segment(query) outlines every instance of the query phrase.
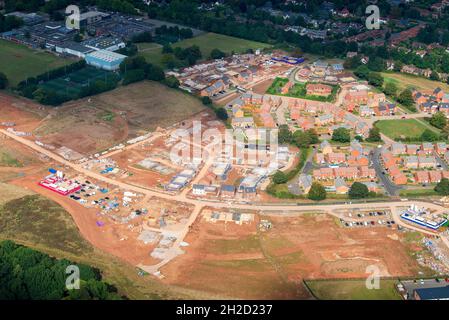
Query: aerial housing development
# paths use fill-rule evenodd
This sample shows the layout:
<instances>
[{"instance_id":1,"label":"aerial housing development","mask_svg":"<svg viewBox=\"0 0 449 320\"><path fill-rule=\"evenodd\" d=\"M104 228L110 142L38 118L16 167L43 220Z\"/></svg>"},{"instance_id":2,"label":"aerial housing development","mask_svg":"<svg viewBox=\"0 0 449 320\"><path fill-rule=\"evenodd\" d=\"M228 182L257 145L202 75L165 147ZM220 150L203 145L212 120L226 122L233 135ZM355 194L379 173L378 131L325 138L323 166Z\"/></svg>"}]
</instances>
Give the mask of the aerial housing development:
<instances>
[{"instance_id":1,"label":"aerial housing development","mask_svg":"<svg viewBox=\"0 0 449 320\"><path fill-rule=\"evenodd\" d=\"M375 27L369 29L365 5L351 1L249 1L78 1L44 1L0 0L0 257L4 278L0 290L0 299L40 300L81 299L189 300L198 299L243 300L449 300L449 32L445 23L449 17L449 1L367 1L381 12ZM66 287L67 267L81 268L81 290Z\"/></svg>"}]
</instances>

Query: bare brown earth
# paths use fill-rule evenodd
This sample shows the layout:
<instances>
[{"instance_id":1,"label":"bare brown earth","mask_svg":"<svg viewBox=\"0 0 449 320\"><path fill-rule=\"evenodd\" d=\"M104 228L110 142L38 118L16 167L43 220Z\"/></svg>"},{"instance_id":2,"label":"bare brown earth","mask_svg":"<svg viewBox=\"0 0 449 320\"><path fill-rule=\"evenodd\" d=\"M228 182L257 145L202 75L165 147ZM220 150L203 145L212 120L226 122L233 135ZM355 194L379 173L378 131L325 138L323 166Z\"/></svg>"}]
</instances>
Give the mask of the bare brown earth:
<instances>
[{"instance_id":1,"label":"bare brown earth","mask_svg":"<svg viewBox=\"0 0 449 320\"><path fill-rule=\"evenodd\" d=\"M262 94L262 95L266 93L266 92L273 82L272 78L264 81L252 88L253 92L257 93L258 94Z\"/></svg>"},{"instance_id":2,"label":"bare brown earth","mask_svg":"<svg viewBox=\"0 0 449 320\"><path fill-rule=\"evenodd\" d=\"M34 175L28 175L23 178L16 179L10 182L11 183L39 194L61 205L65 210L71 214L83 237L96 247L104 251L114 255L133 265L141 264L153 264L158 262L148 255L152 250L152 246L146 245L136 239L137 237L133 232L127 229L127 225L116 224L101 216L97 215L97 209L91 208L87 208L67 197L62 196L56 193L40 187L37 183L42 177L42 173L40 172ZM95 223L98 221L104 222L104 226L100 227Z\"/></svg>"},{"instance_id":3,"label":"bare brown earth","mask_svg":"<svg viewBox=\"0 0 449 320\"><path fill-rule=\"evenodd\" d=\"M114 145L150 131L155 130L159 127L167 127L183 120L205 109L199 99L177 90L176 91L156 82L146 81L123 87L92 97L67 103L60 107L50 110L52 116L43 121L34 132L43 142L57 146L65 146L82 154L89 154L102 151Z\"/></svg>"},{"instance_id":4,"label":"bare brown earth","mask_svg":"<svg viewBox=\"0 0 449 320\"><path fill-rule=\"evenodd\" d=\"M48 113L45 107L36 104L29 100L21 98L17 98L0 92L0 122L14 122L18 125L14 128L19 131L30 132L36 128Z\"/></svg>"},{"instance_id":5,"label":"bare brown earth","mask_svg":"<svg viewBox=\"0 0 449 320\"><path fill-rule=\"evenodd\" d=\"M346 229L337 225L333 217L326 215L307 214L294 218L267 217L274 225L273 229L265 233L257 233L255 224L239 226L232 223L210 223L203 221L197 222L186 240L191 245L185 249L186 254L179 257L162 269L168 283L191 288L239 298L256 299L299 299L310 298L309 294L302 284L302 279L335 278L364 278L367 265L377 265L381 271L382 276L408 276L417 275L419 266L409 253L420 248L405 242L402 234L387 228L353 229Z\"/></svg>"}]
</instances>

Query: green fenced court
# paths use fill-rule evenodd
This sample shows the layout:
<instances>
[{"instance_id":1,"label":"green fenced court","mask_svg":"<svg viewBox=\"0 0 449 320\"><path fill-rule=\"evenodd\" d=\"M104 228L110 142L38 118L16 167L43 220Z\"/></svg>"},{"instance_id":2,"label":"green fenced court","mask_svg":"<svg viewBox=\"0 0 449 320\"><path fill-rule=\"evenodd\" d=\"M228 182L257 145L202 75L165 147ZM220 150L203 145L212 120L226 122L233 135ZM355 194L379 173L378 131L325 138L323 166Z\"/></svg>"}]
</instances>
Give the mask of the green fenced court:
<instances>
[{"instance_id":1,"label":"green fenced court","mask_svg":"<svg viewBox=\"0 0 449 320\"><path fill-rule=\"evenodd\" d=\"M99 80L103 81L107 83L119 81L119 76L115 73L95 68L90 66L87 66L82 69L73 72L66 75L62 77L47 81L39 85L42 88L54 91L60 94L64 94L74 99L75 99L79 96L83 89L87 88L94 83Z\"/></svg>"}]
</instances>

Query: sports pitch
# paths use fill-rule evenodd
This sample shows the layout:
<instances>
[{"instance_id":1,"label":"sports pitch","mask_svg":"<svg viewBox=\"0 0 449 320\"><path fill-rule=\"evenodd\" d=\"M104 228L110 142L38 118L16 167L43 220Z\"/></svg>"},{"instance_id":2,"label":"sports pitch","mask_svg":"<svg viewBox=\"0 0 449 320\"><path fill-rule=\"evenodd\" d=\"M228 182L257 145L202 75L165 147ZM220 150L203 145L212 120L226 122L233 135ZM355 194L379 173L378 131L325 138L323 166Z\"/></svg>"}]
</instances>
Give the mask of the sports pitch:
<instances>
[{"instance_id":1,"label":"sports pitch","mask_svg":"<svg viewBox=\"0 0 449 320\"><path fill-rule=\"evenodd\" d=\"M25 46L16 44L5 40L0 40L0 59L1 63L0 68L0 72L3 72L9 80L10 85L15 86L21 81L29 77L38 75L45 72L74 62L72 59L63 59L49 53L30 49Z\"/></svg>"}]
</instances>

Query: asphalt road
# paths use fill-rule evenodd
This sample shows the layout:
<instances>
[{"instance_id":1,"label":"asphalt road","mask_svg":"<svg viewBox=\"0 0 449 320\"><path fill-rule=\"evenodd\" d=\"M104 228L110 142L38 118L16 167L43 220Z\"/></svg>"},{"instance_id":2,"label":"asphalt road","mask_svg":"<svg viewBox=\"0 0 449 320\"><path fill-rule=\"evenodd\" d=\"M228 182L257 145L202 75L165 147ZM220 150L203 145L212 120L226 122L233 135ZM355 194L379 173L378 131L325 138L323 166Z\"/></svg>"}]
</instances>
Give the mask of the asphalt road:
<instances>
[{"instance_id":1,"label":"asphalt road","mask_svg":"<svg viewBox=\"0 0 449 320\"><path fill-rule=\"evenodd\" d=\"M386 174L383 174L384 170L383 166L380 159L381 149L379 148L375 148L373 152L372 159L374 168L376 172L376 174L380 179L388 195L392 196L396 196L398 191L402 188L398 186L393 183Z\"/></svg>"}]
</instances>

